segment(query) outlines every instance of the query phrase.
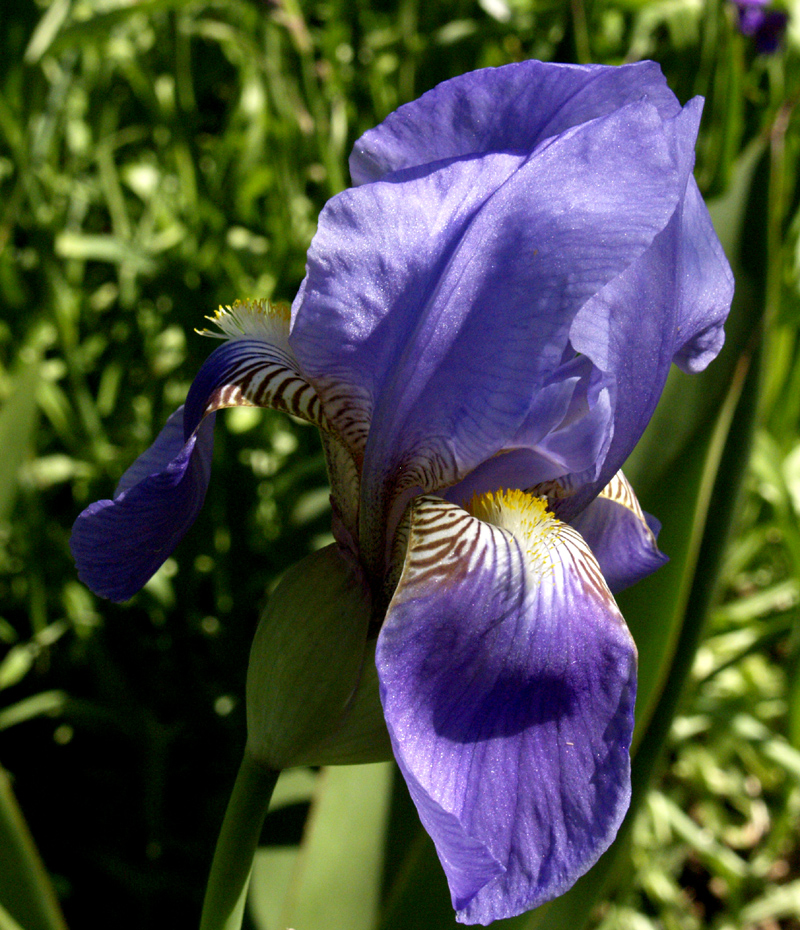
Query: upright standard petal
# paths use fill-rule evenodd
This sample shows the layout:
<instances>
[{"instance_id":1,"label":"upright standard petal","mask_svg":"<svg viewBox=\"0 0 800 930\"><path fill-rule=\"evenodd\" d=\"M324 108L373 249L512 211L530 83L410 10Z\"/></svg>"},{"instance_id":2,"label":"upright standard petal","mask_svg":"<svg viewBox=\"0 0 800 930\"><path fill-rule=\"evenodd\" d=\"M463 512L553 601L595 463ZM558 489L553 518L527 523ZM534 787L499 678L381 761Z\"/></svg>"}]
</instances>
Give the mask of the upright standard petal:
<instances>
[{"instance_id":1,"label":"upright standard petal","mask_svg":"<svg viewBox=\"0 0 800 930\"><path fill-rule=\"evenodd\" d=\"M323 427L327 424L316 393L303 377L288 345L288 309L264 304L238 304L216 315L226 341L208 357L192 385L185 406L172 415L156 441L124 474L113 499L97 501L84 511L75 522L70 543L80 577L94 592L117 602L132 597L171 554L194 521L205 499L213 450L213 412L221 408L241 405L274 407L305 418Z\"/></svg>"},{"instance_id":2,"label":"upright standard petal","mask_svg":"<svg viewBox=\"0 0 800 930\"><path fill-rule=\"evenodd\" d=\"M634 644L596 563L581 536L547 512L544 501L519 492L503 492L474 500L471 514L438 498L420 497L411 506L405 562L379 638L376 659L386 720L396 757L422 821L437 846L460 922L483 923L518 914L562 893L593 864L612 841L628 807L636 660Z\"/></svg>"},{"instance_id":3,"label":"upright standard petal","mask_svg":"<svg viewBox=\"0 0 800 930\"><path fill-rule=\"evenodd\" d=\"M481 464L457 484L441 492L441 497L465 507L473 495L486 493L499 487L524 490L544 482L551 482L567 474L575 475L576 483L595 479L605 458L613 433L613 406L611 400L612 383L585 356L575 358L559 367L542 389L536 392L525 420L501 452Z\"/></svg>"},{"instance_id":4,"label":"upright standard petal","mask_svg":"<svg viewBox=\"0 0 800 930\"><path fill-rule=\"evenodd\" d=\"M336 428L362 466L362 518L374 521L361 534L362 549L369 559L404 502L387 511L406 489L434 490L453 484L508 444L527 415L533 397L562 362L572 321L581 306L645 252L676 210L686 184L684 168L692 143L673 120L664 122L655 107L643 101L562 134L529 159L500 153L446 164L428 172L416 169L339 195L324 210L309 254L308 275L294 305L291 344Z\"/></svg>"},{"instance_id":5,"label":"upright standard petal","mask_svg":"<svg viewBox=\"0 0 800 930\"><path fill-rule=\"evenodd\" d=\"M673 360L689 371L703 368L721 347L723 336L722 326L728 313L733 290L732 274L691 175L694 141L702 103L697 99L689 103L674 124L685 143L679 147L685 160L682 167L686 188L673 217L652 243L624 272L597 292L578 312L570 330L570 343L576 351L586 356L615 382L613 439L596 480L587 483L558 511L566 520L576 516L617 473L635 446L650 419L660 397Z\"/></svg>"},{"instance_id":6,"label":"upright standard petal","mask_svg":"<svg viewBox=\"0 0 800 930\"><path fill-rule=\"evenodd\" d=\"M673 117L681 108L655 62L641 62L620 67L545 63L531 60L496 68L483 69L445 81L416 100L401 107L357 140L350 158L350 172L355 185L375 181L397 171L442 160L492 152L531 153L539 144L573 127L611 113L646 96L664 118Z\"/></svg>"}]
</instances>

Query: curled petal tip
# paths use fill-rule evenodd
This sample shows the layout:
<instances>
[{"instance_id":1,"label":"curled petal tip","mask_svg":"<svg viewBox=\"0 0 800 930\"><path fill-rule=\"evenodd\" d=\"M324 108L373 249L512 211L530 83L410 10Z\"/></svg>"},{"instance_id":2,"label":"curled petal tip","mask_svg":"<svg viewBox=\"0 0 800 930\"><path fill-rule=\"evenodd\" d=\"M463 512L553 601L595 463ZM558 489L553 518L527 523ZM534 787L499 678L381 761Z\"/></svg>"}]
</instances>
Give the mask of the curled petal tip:
<instances>
[{"instance_id":1,"label":"curled petal tip","mask_svg":"<svg viewBox=\"0 0 800 930\"><path fill-rule=\"evenodd\" d=\"M213 416L206 418L197 431L172 459L162 458L174 450L174 434L179 417L173 415L154 445L130 468L119 485L122 489L114 499L98 501L83 511L74 524L70 545L80 579L97 594L117 602L128 600L137 593L171 554L195 519L203 503L208 485L213 447Z\"/></svg>"}]
</instances>

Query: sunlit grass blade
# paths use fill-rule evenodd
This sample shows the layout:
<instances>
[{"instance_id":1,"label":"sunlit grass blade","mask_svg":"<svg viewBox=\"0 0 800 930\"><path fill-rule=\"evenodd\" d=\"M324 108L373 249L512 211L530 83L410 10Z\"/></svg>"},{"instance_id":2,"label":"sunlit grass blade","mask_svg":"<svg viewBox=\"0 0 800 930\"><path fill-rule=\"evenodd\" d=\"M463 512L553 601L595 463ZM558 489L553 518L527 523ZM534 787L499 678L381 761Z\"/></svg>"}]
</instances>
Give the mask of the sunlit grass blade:
<instances>
[{"instance_id":1,"label":"sunlit grass blade","mask_svg":"<svg viewBox=\"0 0 800 930\"><path fill-rule=\"evenodd\" d=\"M0 457L0 523L7 521L11 514L18 487L18 475L20 468L29 452L37 420L36 391L40 379L39 356L35 349L29 348L22 351L16 371L12 392L0 410L0 447L3 451Z\"/></svg>"},{"instance_id":2,"label":"sunlit grass blade","mask_svg":"<svg viewBox=\"0 0 800 930\"><path fill-rule=\"evenodd\" d=\"M27 930L66 930L66 926L54 891L12 790L8 774L0 766L0 901L13 919Z\"/></svg>"},{"instance_id":3,"label":"sunlit grass blade","mask_svg":"<svg viewBox=\"0 0 800 930\"><path fill-rule=\"evenodd\" d=\"M325 768L319 776L304 837L284 901L278 926L303 927L324 927L328 930L373 930L377 914L383 865L385 828L392 782L393 766L387 762L369 765Z\"/></svg>"}]
</instances>

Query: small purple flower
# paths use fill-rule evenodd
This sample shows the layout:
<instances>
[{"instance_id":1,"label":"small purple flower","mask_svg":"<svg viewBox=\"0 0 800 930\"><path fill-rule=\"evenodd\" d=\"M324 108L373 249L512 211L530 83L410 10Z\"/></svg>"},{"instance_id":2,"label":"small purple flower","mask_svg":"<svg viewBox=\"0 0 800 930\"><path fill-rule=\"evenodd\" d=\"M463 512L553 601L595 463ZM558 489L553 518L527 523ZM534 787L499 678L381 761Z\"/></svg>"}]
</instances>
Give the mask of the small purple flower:
<instances>
[{"instance_id":1,"label":"small purple flower","mask_svg":"<svg viewBox=\"0 0 800 930\"><path fill-rule=\"evenodd\" d=\"M788 24L788 15L784 10L768 9L769 0L733 0L738 12L739 28L743 35L753 38L759 52L766 54L774 53L780 44Z\"/></svg>"},{"instance_id":2,"label":"small purple flower","mask_svg":"<svg viewBox=\"0 0 800 930\"><path fill-rule=\"evenodd\" d=\"M529 61L451 79L393 114L357 142L349 163L356 186L333 198L323 210L290 320L281 309L247 303L217 314L226 341L204 363L182 410L123 478L114 500L94 503L77 520L72 541L80 576L95 592L115 600L129 599L171 553L203 503L211 455L213 410L243 404L275 407L316 423L322 431L331 477L335 537L342 556L359 565L381 625L375 652L383 709L395 757L444 867L459 921L479 924L520 913L564 892L611 844L629 803L636 650L611 593L655 570L665 560L656 547L657 522L642 511L620 469L650 419L673 361L689 372L702 370L719 351L732 292L731 273L691 173L701 100L680 106L653 62L620 67L555 65Z\"/></svg>"}]
</instances>

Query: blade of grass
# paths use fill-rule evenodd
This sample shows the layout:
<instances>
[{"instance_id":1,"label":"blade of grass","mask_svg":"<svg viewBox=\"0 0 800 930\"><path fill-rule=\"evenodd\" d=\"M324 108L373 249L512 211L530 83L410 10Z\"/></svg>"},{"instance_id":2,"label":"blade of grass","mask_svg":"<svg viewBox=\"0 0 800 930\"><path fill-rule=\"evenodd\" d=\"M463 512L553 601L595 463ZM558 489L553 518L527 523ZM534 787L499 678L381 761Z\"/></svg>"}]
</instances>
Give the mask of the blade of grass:
<instances>
[{"instance_id":1,"label":"blade of grass","mask_svg":"<svg viewBox=\"0 0 800 930\"><path fill-rule=\"evenodd\" d=\"M0 898L11 917L28 930L66 930L66 925L54 891L11 787L10 780L5 770L0 766Z\"/></svg>"}]
</instances>

